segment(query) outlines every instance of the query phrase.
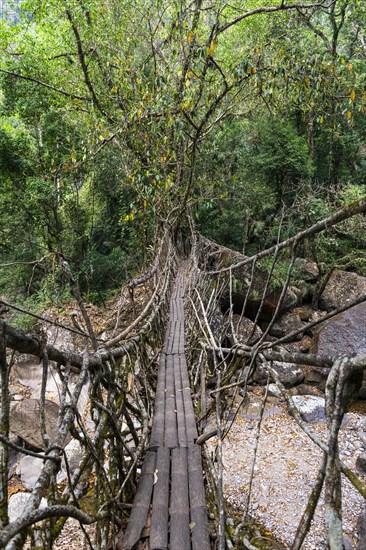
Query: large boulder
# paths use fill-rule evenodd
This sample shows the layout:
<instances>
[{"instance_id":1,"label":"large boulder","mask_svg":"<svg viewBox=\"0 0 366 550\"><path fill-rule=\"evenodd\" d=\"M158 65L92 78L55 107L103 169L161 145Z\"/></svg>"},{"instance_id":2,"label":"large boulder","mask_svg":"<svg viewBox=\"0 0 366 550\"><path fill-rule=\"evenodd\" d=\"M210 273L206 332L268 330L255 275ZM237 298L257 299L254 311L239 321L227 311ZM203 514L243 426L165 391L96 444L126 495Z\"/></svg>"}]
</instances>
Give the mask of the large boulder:
<instances>
[{"instance_id":1,"label":"large boulder","mask_svg":"<svg viewBox=\"0 0 366 550\"><path fill-rule=\"evenodd\" d=\"M37 399L39 398L41 393L43 373L42 364L38 358L21 354L17 354L15 363L13 369L14 378L23 386L30 389L31 397ZM60 394L59 389L62 385L59 375L52 362L49 363L46 390L46 398L56 401L58 400Z\"/></svg>"},{"instance_id":2,"label":"large boulder","mask_svg":"<svg viewBox=\"0 0 366 550\"><path fill-rule=\"evenodd\" d=\"M301 330L304 324L301 320L299 314L292 312L288 312L283 315L279 320L275 322L270 331L271 335L278 338L281 338L295 331ZM295 338L294 336L294 340L301 340L303 336L303 332L299 332Z\"/></svg>"},{"instance_id":3,"label":"large boulder","mask_svg":"<svg viewBox=\"0 0 366 550\"><path fill-rule=\"evenodd\" d=\"M43 372L42 365L39 359L22 354L16 354L16 358L12 373L15 379L23 386L31 390L30 395L32 399L39 399L41 393ZM46 388L46 399L58 403L60 398L60 390L62 383L54 363L50 360ZM83 387L78 402L78 409L81 415L83 415L87 405L89 397L88 392L88 382ZM68 386L71 394L78 379L78 374L71 374ZM49 340L54 346L54 341L59 342L55 339ZM62 337L61 343L69 341ZM70 347L65 349L72 349L71 344Z\"/></svg>"},{"instance_id":4,"label":"large boulder","mask_svg":"<svg viewBox=\"0 0 366 550\"><path fill-rule=\"evenodd\" d=\"M301 367L298 366L291 363L282 362L278 361L274 361L270 364L268 364L270 366L275 370L278 376L280 381L285 387L289 388L294 386L300 383L304 380L304 373ZM258 365L254 373L253 379L257 384L264 385L267 383L268 377L267 371L267 363L263 363Z\"/></svg>"},{"instance_id":5,"label":"large boulder","mask_svg":"<svg viewBox=\"0 0 366 550\"><path fill-rule=\"evenodd\" d=\"M320 324L315 331L310 348L311 353L322 355L334 356L357 353L366 353L366 303L361 303L338 315ZM318 385L324 390L329 370L316 367L312 367L307 369L307 382ZM365 394L365 389L360 390Z\"/></svg>"},{"instance_id":6,"label":"large boulder","mask_svg":"<svg viewBox=\"0 0 366 550\"><path fill-rule=\"evenodd\" d=\"M339 270L334 270L320 298L319 304L321 308L330 311L344 305L347 300L356 298L362 293L366 292L366 278L358 275L356 273Z\"/></svg>"},{"instance_id":7,"label":"large boulder","mask_svg":"<svg viewBox=\"0 0 366 550\"><path fill-rule=\"evenodd\" d=\"M79 441L75 439L72 439L65 448L65 453L67 461L68 468L70 473L73 474L78 467L79 467L84 455L83 449ZM60 483L66 479L67 479L67 470L64 456L62 460L62 466L57 476L57 483ZM128 444L127 440L126 442L127 446Z\"/></svg>"},{"instance_id":8,"label":"large boulder","mask_svg":"<svg viewBox=\"0 0 366 550\"><path fill-rule=\"evenodd\" d=\"M296 258L294 263L294 267L295 273L299 279L302 279L307 282L315 282L319 276L319 269L316 262L303 258Z\"/></svg>"},{"instance_id":9,"label":"large boulder","mask_svg":"<svg viewBox=\"0 0 366 550\"><path fill-rule=\"evenodd\" d=\"M252 345L259 340L263 333L259 326L249 319L245 317L242 317L237 314L233 314L233 326L236 333L238 339L241 344ZM232 346L235 342L232 332L232 328L229 324L228 333L228 338Z\"/></svg>"},{"instance_id":10,"label":"large boulder","mask_svg":"<svg viewBox=\"0 0 366 550\"><path fill-rule=\"evenodd\" d=\"M271 319L279 301L282 291L282 274L280 278L274 269L269 285L267 282L269 273L264 266L256 266L252 274L252 264L249 263L231 271L231 277L229 271L222 273L227 280L227 290L221 298L221 305L224 310L229 310L232 304L236 313L242 313L251 319L255 318L262 301L263 294L265 294L260 314L260 319L267 320ZM206 262L212 270L221 269L249 259L240 253L203 238L202 261ZM297 288L297 285L288 287L281 305L280 312L289 310L301 301L306 290ZM230 300L229 289L231 285L232 291L232 300ZM249 295L247 296L249 287ZM243 312L244 305L246 306Z\"/></svg>"},{"instance_id":11,"label":"large boulder","mask_svg":"<svg viewBox=\"0 0 366 550\"><path fill-rule=\"evenodd\" d=\"M75 439L72 439L65 448L65 452L67 459L69 468L72 474L79 467L83 457L84 453L83 449L79 441ZM64 466L64 458L62 463Z\"/></svg>"},{"instance_id":12,"label":"large boulder","mask_svg":"<svg viewBox=\"0 0 366 550\"><path fill-rule=\"evenodd\" d=\"M250 318L254 318L261 307L259 319L264 320L270 320L274 313L278 304L282 291L282 286L273 279L267 288L268 272L262 269L256 268L248 298L246 299L251 277L251 266L249 265L236 269L233 273L233 283L232 302L234 306L234 311L241 312L246 302L244 314ZM291 286L287 290L281 305L280 312L288 311L300 302L304 295L301 289ZM230 305L229 293L227 292L222 299L222 307L229 309ZM262 298L264 294L264 299L262 305Z\"/></svg>"},{"instance_id":13,"label":"large boulder","mask_svg":"<svg viewBox=\"0 0 366 550\"><path fill-rule=\"evenodd\" d=\"M218 345L220 345L224 335L225 331L225 322L224 316L218 306L211 317L209 324L213 335Z\"/></svg>"},{"instance_id":14,"label":"large boulder","mask_svg":"<svg viewBox=\"0 0 366 550\"><path fill-rule=\"evenodd\" d=\"M366 353L366 303L361 303L330 319L320 324L314 333L310 352L326 355L337 355L357 353Z\"/></svg>"},{"instance_id":15,"label":"large boulder","mask_svg":"<svg viewBox=\"0 0 366 550\"><path fill-rule=\"evenodd\" d=\"M33 490L40 475L43 464L43 460L42 459L30 456L23 456L20 460L16 469L16 473L20 477L23 484L27 489Z\"/></svg>"},{"instance_id":16,"label":"large boulder","mask_svg":"<svg viewBox=\"0 0 366 550\"><path fill-rule=\"evenodd\" d=\"M10 418L10 431L19 437L32 447L39 449L44 449L44 442L41 434L40 419L40 401L37 399L26 399L20 402L17 402L11 405ZM59 409L57 404L49 400L45 400L45 410L46 430L52 444L56 438Z\"/></svg>"},{"instance_id":17,"label":"large boulder","mask_svg":"<svg viewBox=\"0 0 366 550\"><path fill-rule=\"evenodd\" d=\"M8 509L9 521L13 522L21 516L29 502L32 497L31 493L26 493L21 492L14 494L10 497L9 502ZM42 498L38 509L43 509L47 507L47 500L44 498Z\"/></svg>"},{"instance_id":18,"label":"large boulder","mask_svg":"<svg viewBox=\"0 0 366 550\"><path fill-rule=\"evenodd\" d=\"M292 400L296 408L305 421L310 422L323 422L325 419L325 399L321 397L317 397L312 395L295 395L297 396L292 396Z\"/></svg>"}]
</instances>

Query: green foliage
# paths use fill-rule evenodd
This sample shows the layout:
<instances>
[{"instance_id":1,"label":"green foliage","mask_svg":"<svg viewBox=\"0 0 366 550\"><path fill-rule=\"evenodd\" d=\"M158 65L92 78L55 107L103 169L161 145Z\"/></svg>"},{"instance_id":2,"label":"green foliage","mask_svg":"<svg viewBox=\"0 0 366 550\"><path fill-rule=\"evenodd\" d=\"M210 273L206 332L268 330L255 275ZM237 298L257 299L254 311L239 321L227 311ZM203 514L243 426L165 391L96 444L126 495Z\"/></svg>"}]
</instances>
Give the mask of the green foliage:
<instances>
[{"instance_id":1,"label":"green foliage","mask_svg":"<svg viewBox=\"0 0 366 550\"><path fill-rule=\"evenodd\" d=\"M291 204L296 193L299 181L311 178L314 171L305 136L301 135L290 120L267 118L253 123L249 137L248 152L246 156L248 175L255 174L269 185L272 185L279 201Z\"/></svg>"},{"instance_id":2,"label":"green foliage","mask_svg":"<svg viewBox=\"0 0 366 550\"><path fill-rule=\"evenodd\" d=\"M338 205L361 193L366 180L365 140L366 84L363 41L366 13L363 3L340 0L318 8L280 11L264 15L257 12L269 8L266 0L209 4L201 9L199 3L159 1L147 4L142 1L104 4L97 0L64 4L27 0L22 3L18 22L0 22L1 75L0 138L0 262L31 261L56 251L65 254L89 296L96 296L121 283L146 259L158 227L175 207L181 210L178 219L184 223L186 205L193 209L199 226L210 237L249 254L293 234ZM43 302L42 286L46 278L45 271L18 264L12 277L2 270L0 276L8 293L27 288ZM363 244L362 224L353 222L344 229L352 236L326 235L322 254L336 262Z\"/></svg>"},{"instance_id":3,"label":"green foliage","mask_svg":"<svg viewBox=\"0 0 366 550\"><path fill-rule=\"evenodd\" d=\"M59 308L71 299L71 294L69 286L64 281L57 268L47 270L42 270L43 276L41 277L28 266L12 266L4 270L0 270L0 287L6 289L8 300L29 312L35 314L39 314L48 308L53 307ZM12 322L27 332L31 331L38 322L36 318L30 316L14 310L10 310L12 317Z\"/></svg>"},{"instance_id":4,"label":"green foliage","mask_svg":"<svg viewBox=\"0 0 366 550\"><path fill-rule=\"evenodd\" d=\"M94 249L90 249L85 257L81 266L80 281L82 289L87 292L88 299L91 301L99 301L108 294L107 290L118 288L126 278L127 272L126 255L121 249L115 248L107 254L102 254Z\"/></svg>"},{"instance_id":5,"label":"green foliage","mask_svg":"<svg viewBox=\"0 0 366 550\"><path fill-rule=\"evenodd\" d=\"M247 243L262 246L273 243L279 234L275 216L281 216L283 204L291 207L299 191L302 181L311 177L313 167L304 136L300 135L291 120L274 120L271 116L256 120L230 121L215 136L208 144L208 153L204 163L200 169L203 180L201 187L207 189L208 181L214 181L213 189L217 196L215 200L202 200L203 204L198 208L197 218L203 230L210 237L242 251ZM282 236L290 235L290 230ZM253 247L249 247L249 251L254 251Z\"/></svg>"}]
</instances>

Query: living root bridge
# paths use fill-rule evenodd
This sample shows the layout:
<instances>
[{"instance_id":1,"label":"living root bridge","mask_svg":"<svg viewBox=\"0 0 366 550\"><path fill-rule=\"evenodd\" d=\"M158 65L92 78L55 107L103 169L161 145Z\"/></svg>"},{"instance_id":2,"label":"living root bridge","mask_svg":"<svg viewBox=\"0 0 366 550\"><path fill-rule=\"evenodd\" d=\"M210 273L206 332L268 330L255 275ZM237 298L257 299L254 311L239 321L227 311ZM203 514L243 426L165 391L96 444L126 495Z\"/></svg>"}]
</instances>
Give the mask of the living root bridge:
<instances>
[{"instance_id":1,"label":"living root bridge","mask_svg":"<svg viewBox=\"0 0 366 550\"><path fill-rule=\"evenodd\" d=\"M185 540L194 548L201 549L204 545L193 541L197 533L209 544L201 465L192 470L191 449L201 458L199 444L206 440L207 418L216 410L214 431L217 435L215 462L204 444L202 448L205 455L206 486L215 505L218 547L224 550L230 535L225 529L225 512L222 445L246 396L240 396L240 386L245 386L259 365L268 370L268 381L273 378L291 408L291 401L270 362L281 361L322 367L330 372L326 390L326 413L328 428L325 441L318 440L293 407L293 414L302 428L324 453L323 465L293 542L293 550L300 548L311 523L321 488L325 485L329 542L337 535L341 543L332 544L332 550L343 548L341 507L334 495L341 494L340 474L346 475L362 496L366 494L364 483L340 461L337 442L340 423L366 366L366 356L361 354L338 357L299 353L281 347L290 339L366 299L364 294L321 317L282 337L275 338L270 334L275 322L287 308L285 303L287 290L296 279L293 272L301 241L366 210L366 197L274 247L248 258L229 251L197 234L191 219L192 248L190 258L178 276L187 280L181 296L178 283L172 296L169 328L160 361L160 370L156 386L156 367L178 263L176 248L168 234L159 244L158 254L149 272L129 284L122 291L114 331L100 348L84 354L58 349L32 334L27 334L0 320L0 358L2 382L2 433L5 439L0 442L0 474L6 496L0 503L0 537L12 532L8 550L22 548L28 535L45 537L50 548L64 526L63 517L32 530L26 529L28 513L36 521L41 497L49 493L49 506L71 506L70 517L81 504L81 499L91 487L96 515L77 517L81 525L95 520L95 548L106 548L122 526L126 507L136 492L136 471L146 451L162 464L155 480L156 467L147 462L140 479L148 484L150 497L135 501L128 529L121 544L127 550L141 537L151 501L153 506L151 537L170 541L184 531ZM6 362L6 348L38 357L43 374L42 400L44 405L49 360L63 366L59 430L57 448L45 445L45 453L52 460L46 460L30 502L17 527L13 524L8 527L6 486L8 474L9 396L8 383L11 366ZM66 435L72 428L82 447L83 456L76 470L68 473L68 483L61 498L53 499L51 488L56 477L66 444ZM134 287L148 282L151 293L145 307L127 328L122 330L119 323L123 300L133 295ZM280 260L287 266L272 314L258 336L253 338ZM256 289L257 266L261 269L264 277L256 299L257 307L253 317L251 334L243 335L238 329L242 318L246 318L246 305ZM87 380L95 431L91 437L77 407L80 392ZM234 312L234 270L246 264L241 310ZM217 329L213 321L224 298L229 305L226 315ZM255 450L251 468L249 488L245 497L250 502L257 457ZM191 437L188 427L193 428L194 404L201 413L197 429ZM235 531L233 544L240 548L246 534L238 527ZM76 386L70 398L68 383L71 371L78 373ZM181 496L185 504L173 510L168 502ZM199 495L196 510L205 520L193 518L194 504L191 497ZM154 410L153 430L149 441L150 425ZM264 265L257 261L267 256L269 261ZM208 390L216 377L216 390ZM160 529L162 514L165 527L164 534ZM179 542L176 546L180 550L189 546ZM92 341L91 334L85 334L86 342ZM193 365L190 372L186 372L186 365ZM186 331L182 330L184 312ZM235 324L234 313L241 320ZM208 261L213 258L218 262L214 265ZM191 392L197 401L192 405ZM155 548L165 547L157 541ZM117 366L114 360L123 357Z\"/></svg>"},{"instance_id":2,"label":"living root bridge","mask_svg":"<svg viewBox=\"0 0 366 550\"><path fill-rule=\"evenodd\" d=\"M137 546L147 522L151 502L151 524L145 532L149 532L149 547L153 550L170 548L174 550L211 550L201 455L201 449L195 442L198 436L192 399L185 352L184 311L183 299L186 291L186 284L183 267L179 270L171 301L170 314L164 345L160 355L153 424L148 451L142 467L142 471L129 522L125 532L121 531L119 540L114 547L118 550L131 550Z\"/></svg>"},{"instance_id":3,"label":"living root bridge","mask_svg":"<svg viewBox=\"0 0 366 550\"><path fill-rule=\"evenodd\" d=\"M156 355L162 343L163 327L177 266L177 258L173 245L167 233L160 242L157 256L150 272L129 285L134 288L150 280L149 289L151 296L148 305L123 332L103 344L105 348L77 353L50 345L37 335L27 334L0 319L1 406L0 415L1 438L0 448L0 546L6 545L7 550L17 550L23 547L29 535L31 547L52 548L54 542L60 535L67 517L73 517L79 521L80 527L90 547L107 548L109 538L122 524L122 517L136 489L136 471L146 446L155 380ZM7 349L41 358L39 368L42 374L42 385L40 399L40 426L45 452L36 456L43 459L36 485L20 517L9 524L8 509L8 455L10 407L9 377L13 364L7 362ZM48 434L44 411L51 360L59 366L59 395L60 401L55 439ZM79 441L81 457L76 468L70 466L66 449L70 432ZM87 388L90 406L90 417L94 423L93 434L88 427L84 417L81 392ZM61 467L61 460L68 479L61 495L55 493L56 477ZM87 494L93 513L82 513L81 499ZM92 524L95 535L93 544L83 524ZM87 349L93 341L89 328L84 335ZM39 510L41 499L48 496L48 505L45 512ZM119 327L119 310L115 319L115 332ZM114 361L118 358L124 358L119 364ZM19 451L29 455L26 448ZM121 295L129 292L124 288ZM42 322L53 322L42 318Z\"/></svg>"}]
</instances>

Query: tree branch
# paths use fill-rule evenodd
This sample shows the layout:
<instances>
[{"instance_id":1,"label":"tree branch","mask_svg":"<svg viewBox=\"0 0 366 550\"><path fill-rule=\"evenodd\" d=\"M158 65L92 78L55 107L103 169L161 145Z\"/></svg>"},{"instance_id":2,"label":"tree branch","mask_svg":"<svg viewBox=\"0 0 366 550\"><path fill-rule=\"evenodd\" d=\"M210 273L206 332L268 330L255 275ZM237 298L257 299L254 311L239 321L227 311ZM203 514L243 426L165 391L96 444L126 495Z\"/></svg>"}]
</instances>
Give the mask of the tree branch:
<instances>
[{"instance_id":1,"label":"tree branch","mask_svg":"<svg viewBox=\"0 0 366 550\"><path fill-rule=\"evenodd\" d=\"M80 96L70 93L39 80L33 77L22 75L18 73L1 68L0 67L0 72L23 80L29 81L51 90L72 99L75 99L83 101L91 101L91 98Z\"/></svg>"},{"instance_id":2,"label":"tree branch","mask_svg":"<svg viewBox=\"0 0 366 550\"><path fill-rule=\"evenodd\" d=\"M319 3L309 4L307 7L302 4L290 4L286 5L283 1L280 6L276 6L262 7L251 10L242 14L236 18L220 26L217 30L216 35L220 34L225 31L229 28L243 20L254 15L276 13L276 12L293 10L298 9L324 7L324 1Z\"/></svg>"},{"instance_id":3,"label":"tree branch","mask_svg":"<svg viewBox=\"0 0 366 550\"><path fill-rule=\"evenodd\" d=\"M5 545L16 535L34 524L49 518L61 517L65 516L74 518L83 524L89 525L99 520L109 517L109 511L95 516L91 516L84 512L72 506L62 505L55 505L42 509L35 510L27 514L28 515L13 522L0 532L0 547L5 549Z\"/></svg>"}]
</instances>

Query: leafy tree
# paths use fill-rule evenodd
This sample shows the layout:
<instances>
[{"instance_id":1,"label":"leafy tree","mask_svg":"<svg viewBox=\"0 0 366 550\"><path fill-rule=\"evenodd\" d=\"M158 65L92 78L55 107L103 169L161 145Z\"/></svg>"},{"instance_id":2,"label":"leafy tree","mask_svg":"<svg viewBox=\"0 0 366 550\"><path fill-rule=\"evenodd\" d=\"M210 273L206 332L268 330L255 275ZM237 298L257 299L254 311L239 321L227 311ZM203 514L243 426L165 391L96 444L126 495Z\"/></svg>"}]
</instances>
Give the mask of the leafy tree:
<instances>
[{"instance_id":1,"label":"leafy tree","mask_svg":"<svg viewBox=\"0 0 366 550\"><path fill-rule=\"evenodd\" d=\"M349 178L354 149L346 147L344 136L352 135L365 107L363 87L365 9L357 0L297 4L254 2L196 2L114 2L106 6L98 0L56 3L27 0L23 5L18 25L1 24L0 37L3 55L0 68L6 114L20 117L33 138L37 161L32 176L25 179L21 187L38 203L33 215L36 226L46 219L46 229L36 231L40 249L65 251L79 268L90 272L90 258L97 255L126 254L133 247L142 249L144 259L161 221L166 219L175 208L198 207L199 218L205 210L216 229L214 235L240 248L248 241L266 235L282 200L291 205L303 179L315 177L334 182ZM230 178L225 178L226 161L215 160L209 170L214 153L230 158ZM237 235L229 234L232 218L240 219ZM222 136L228 149L218 144L218 136Z\"/></svg>"}]
</instances>

